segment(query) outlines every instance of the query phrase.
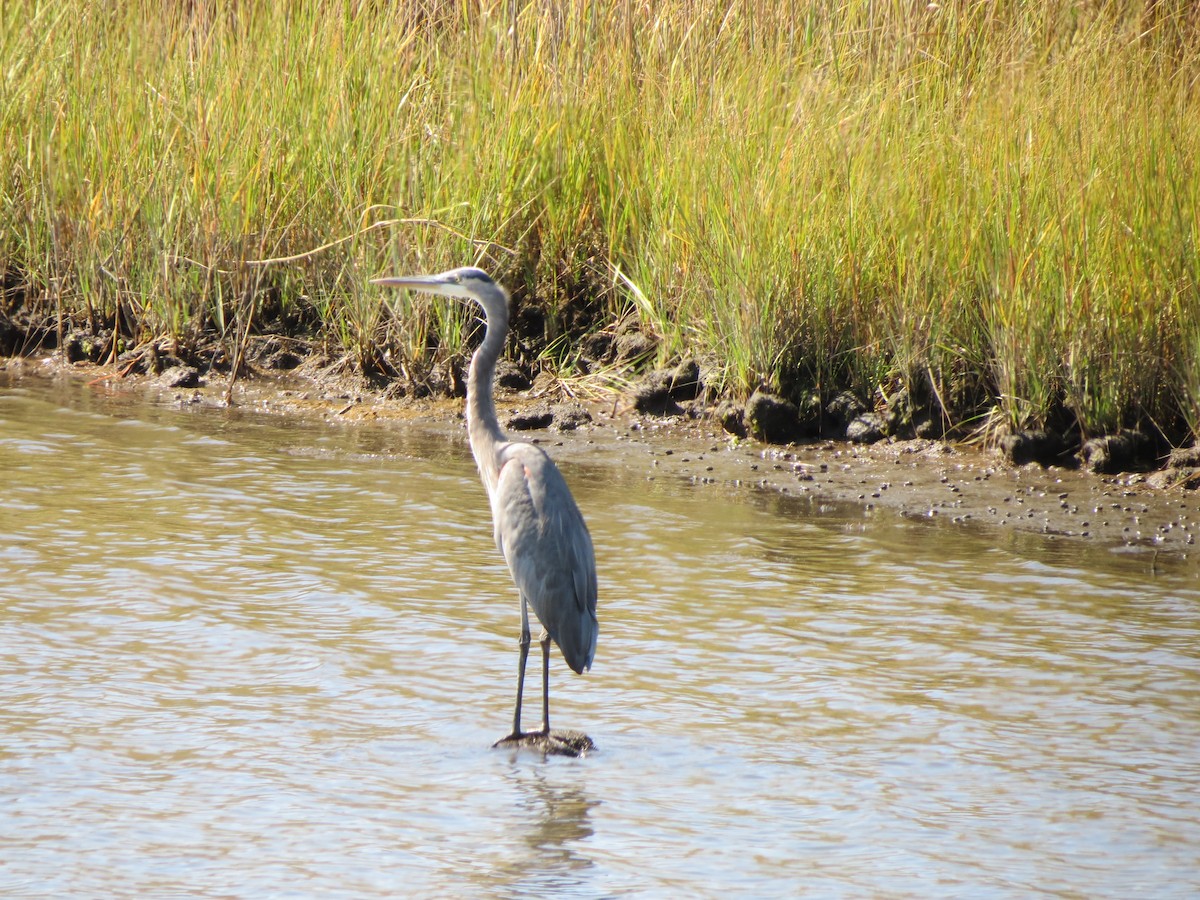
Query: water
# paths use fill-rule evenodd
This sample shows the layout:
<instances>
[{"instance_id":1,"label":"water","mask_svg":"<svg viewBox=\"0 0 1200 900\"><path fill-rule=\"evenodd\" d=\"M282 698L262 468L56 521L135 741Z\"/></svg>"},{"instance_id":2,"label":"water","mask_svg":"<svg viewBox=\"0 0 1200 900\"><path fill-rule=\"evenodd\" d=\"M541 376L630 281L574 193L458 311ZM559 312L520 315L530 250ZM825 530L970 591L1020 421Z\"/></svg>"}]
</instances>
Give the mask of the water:
<instances>
[{"instance_id":1,"label":"water","mask_svg":"<svg viewBox=\"0 0 1200 900\"><path fill-rule=\"evenodd\" d=\"M515 594L492 544L485 499L459 429L395 425L356 430L229 411L173 409L72 382L0 389L0 893L6 897L141 896L859 897L1192 896L1200 887L1200 591L1187 571L1064 543L997 543L994 534L911 523L854 509L819 512L795 500L655 479L575 437L555 449L593 530L600 574L601 640L593 672L579 679L556 658L551 683L555 725L586 729L600 749L580 761L489 749L510 723L518 618Z\"/></svg>"}]
</instances>

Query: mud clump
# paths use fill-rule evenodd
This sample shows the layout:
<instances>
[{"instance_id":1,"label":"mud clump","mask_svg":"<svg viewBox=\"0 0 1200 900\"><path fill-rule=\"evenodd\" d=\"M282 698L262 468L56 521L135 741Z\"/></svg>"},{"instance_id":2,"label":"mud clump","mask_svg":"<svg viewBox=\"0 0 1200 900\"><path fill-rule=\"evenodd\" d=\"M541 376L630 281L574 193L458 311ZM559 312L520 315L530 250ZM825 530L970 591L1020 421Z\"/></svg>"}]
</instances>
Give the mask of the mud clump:
<instances>
[{"instance_id":1,"label":"mud clump","mask_svg":"<svg viewBox=\"0 0 1200 900\"><path fill-rule=\"evenodd\" d=\"M1091 472L1097 474L1113 474L1149 468L1152 463L1154 447L1150 438L1142 432L1134 430L1122 430L1117 433L1088 440L1080 450L1080 456L1085 467Z\"/></svg>"},{"instance_id":2,"label":"mud clump","mask_svg":"<svg viewBox=\"0 0 1200 900\"><path fill-rule=\"evenodd\" d=\"M519 392L529 390L532 385L532 381L522 369L510 360L501 358L497 363L494 378L494 382L497 387L508 391Z\"/></svg>"},{"instance_id":3,"label":"mud clump","mask_svg":"<svg viewBox=\"0 0 1200 900\"><path fill-rule=\"evenodd\" d=\"M683 411L682 407L671 397L669 391L663 386L650 383L643 383L636 388L633 393L633 407L637 412L649 415L664 417L681 415Z\"/></svg>"},{"instance_id":4,"label":"mud clump","mask_svg":"<svg viewBox=\"0 0 1200 900\"><path fill-rule=\"evenodd\" d=\"M938 440L947 436L949 419L940 402L928 397L922 398L920 391L915 393L907 388L902 388L888 397L885 418L884 434L899 441L917 438L929 440Z\"/></svg>"},{"instance_id":5,"label":"mud clump","mask_svg":"<svg viewBox=\"0 0 1200 900\"><path fill-rule=\"evenodd\" d=\"M575 430L592 422L592 415L578 403L561 403L553 404L539 403L525 410L515 413L506 420L505 424L508 429L518 431L536 430L550 428L562 432Z\"/></svg>"},{"instance_id":6,"label":"mud clump","mask_svg":"<svg viewBox=\"0 0 1200 900\"><path fill-rule=\"evenodd\" d=\"M1008 462L1018 467L1033 463L1046 467L1055 466L1076 467L1080 465L1093 474L1114 474L1147 470L1154 467L1155 444L1151 438L1140 430L1124 429L1116 433L1088 440L1080 446L1076 435L1051 429L1032 429L1012 432L1002 435L998 442L998 447Z\"/></svg>"},{"instance_id":7,"label":"mud clump","mask_svg":"<svg viewBox=\"0 0 1200 900\"><path fill-rule=\"evenodd\" d=\"M293 341L285 341L279 338L269 338L255 346L252 358L256 364L267 370L276 371L292 371L301 365L307 355L306 348Z\"/></svg>"},{"instance_id":8,"label":"mud clump","mask_svg":"<svg viewBox=\"0 0 1200 900\"><path fill-rule=\"evenodd\" d=\"M72 332L65 337L63 344L62 352L67 361L73 363L86 361L98 364L104 354L107 342L105 338L79 332Z\"/></svg>"},{"instance_id":9,"label":"mud clump","mask_svg":"<svg viewBox=\"0 0 1200 900\"><path fill-rule=\"evenodd\" d=\"M1148 479L1152 486L1158 488L1177 487L1192 490L1200 488L1200 443L1187 448L1177 448L1170 453L1165 468L1152 474Z\"/></svg>"},{"instance_id":10,"label":"mud clump","mask_svg":"<svg viewBox=\"0 0 1200 900\"><path fill-rule=\"evenodd\" d=\"M685 360L673 369L660 369L650 373L633 391L633 405L635 410L645 414L661 416L681 415L684 411L680 403L695 400L699 395L703 386L698 364L693 360Z\"/></svg>"},{"instance_id":11,"label":"mud clump","mask_svg":"<svg viewBox=\"0 0 1200 900\"><path fill-rule=\"evenodd\" d=\"M810 412L803 413L795 403L758 389L750 398L745 407L744 418L747 430L751 436L769 443L782 444L793 443L817 437L819 433L819 419Z\"/></svg>"},{"instance_id":12,"label":"mud clump","mask_svg":"<svg viewBox=\"0 0 1200 900\"><path fill-rule=\"evenodd\" d=\"M559 431L572 431L592 423L592 415L578 403L558 403L551 408L554 416L552 427Z\"/></svg>"},{"instance_id":13,"label":"mud clump","mask_svg":"<svg viewBox=\"0 0 1200 900\"><path fill-rule=\"evenodd\" d=\"M743 436L749 434L768 443L781 444L793 443L818 437L867 444L878 442L887 436L887 423L881 415L873 411L856 395L848 391L840 392L821 410L818 398L814 395L807 404L800 405L759 389L750 399L744 409L722 401L714 414L725 431Z\"/></svg>"},{"instance_id":14,"label":"mud clump","mask_svg":"<svg viewBox=\"0 0 1200 900\"><path fill-rule=\"evenodd\" d=\"M999 448L1009 463L1018 467L1032 463L1048 466L1063 463L1068 455L1068 447L1065 441L1060 435L1044 430L1024 430L1003 435L999 441Z\"/></svg>"},{"instance_id":15,"label":"mud clump","mask_svg":"<svg viewBox=\"0 0 1200 900\"><path fill-rule=\"evenodd\" d=\"M697 399L702 389L702 384L699 366L695 360L688 359L683 361L673 370L669 374L668 389L673 399L680 401L687 401Z\"/></svg>"},{"instance_id":16,"label":"mud clump","mask_svg":"<svg viewBox=\"0 0 1200 900\"><path fill-rule=\"evenodd\" d=\"M580 345L583 357L595 363L605 364L614 363L634 363L644 360L656 351L657 343L653 338L638 330L629 330L615 335L609 331L594 332L582 338Z\"/></svg>"},{"instance_id":17,"label":"mud clump","mask_svg":"<svg viewBox=\"0 0 1200 900\"><path fill-rule=\"evenodd\" d=\"M616 361L621 362L637 360L648 356L657 349L657 344L652 338L639 331L630 331L617 336L613 346L613 355Z\"/></svg>"},{"instance_id":18,"label":"mud clump","mask_svg":"<svg viewBox=\"0 0 1200 900\"><path fill-rule=\"evenodd\" d=\"M855 420L869 411L867 405L856 395L848 391L839 392L826 406L825 411L827 418L822 434L829 439L842 439L846 437L848 426Z\"/></svg>"},{"instance_id":19,"label":"mud clump","mask_svg":"<svg viewBox=\"0 0 1200 900\"><path fill-rule=\"evenodd\" d=\"M553 421L553 413L548 404L540 404L528 409L515 413L507 418L505 422L505 427L510 430L520 431L544 429L549 427Z\"/></svg>"},{"instance_id":20,"label":"mud clump","mask_svg":"<svg viewBox=\"0 0 1200 900\"><path fill-rule=\"evenodd\" d=\"M730 400L722 400L713 411L713 417L720 425L724 432L743 438L747 436L743 406Z\"/></svg>"},{"instance_id":21,"label":"mud clump","mask_svg":"<svg viewBox=\"0 0 1200 900\"><path fill-rule=\"evenodd\" d=\"M296 368L303 362L302 358L290 351L285 349L281 349L263 361L266 368L278 371L290 371Z\"/></svg>"}]
</instances>

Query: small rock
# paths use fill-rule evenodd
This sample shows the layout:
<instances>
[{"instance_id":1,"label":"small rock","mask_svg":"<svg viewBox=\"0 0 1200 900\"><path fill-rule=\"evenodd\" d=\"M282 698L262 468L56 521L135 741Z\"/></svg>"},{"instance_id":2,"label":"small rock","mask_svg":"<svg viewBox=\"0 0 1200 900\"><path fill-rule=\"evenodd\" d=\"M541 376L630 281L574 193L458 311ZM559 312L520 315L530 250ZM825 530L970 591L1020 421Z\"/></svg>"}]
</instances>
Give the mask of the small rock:
<instances>
[{"instance_id":1,"label":"small rock","mask_svg":"<svg viewBox=\"0 0 1200 900\"><path fill-rule=\"evenodd\" d=\"M945 424L941 416L935 415L922 415L914 419L914 432L918 438L929 440L939 440L946 436Z\"/></svg>"},{"instance_id":2,"label":"small rock","mask_svg":"<svg viewBox=\"0 0 1200 900\"><path fill-rule=\"evenodd\" d=\"M873 412L868 412L854 418L846 427L846 439L854 443L867 444L875 443L883 439L885 422L880 414Z\"/></svg>"},{"instance_id":3,"label":"small rock","mask_svg":"<svg viewBox=\"0 0 1200 900\"><path fill-rule=\"evenodd\" d=\"M1179 488L1194 490L1200 487L1200 467L1173 466L1151 473L1147 478L1147 483L1156 489Z\"/></svg>"},{"instance_id":4,"label":"small rock","mask_svg":"<svg viewBox=\"0 0 1200 900\"><path fill-rule=\"evenodd\" d=\"M868 407L858 396L848 391L843 391L835 396L825 407L825 412L835 424L844 428L855 419L868 411Z\"/></svg>"},{"instance_id":5,"label":"small rock","mask_svg":"<svg viewBox=\"0 0 1200 900\"><path fill-rule=\"evenodd\" d=\"M165 370L155 381L159 386L165 388L194 388L202 385L198 370L192 366L175 366Z\"/></svg>"},{"instance_id":6,"label":"small rock","mask_svg":"<svg viewBox=\"0 0 1200 900\"><path fill-rule=\"evenodd\" d=\"M1194 444L1193 446L1185 448L1177 448L1172 450L1168 458L1167 467L1172 468L1200 468L1200 444Z\"/></svg>"}]
</instances>

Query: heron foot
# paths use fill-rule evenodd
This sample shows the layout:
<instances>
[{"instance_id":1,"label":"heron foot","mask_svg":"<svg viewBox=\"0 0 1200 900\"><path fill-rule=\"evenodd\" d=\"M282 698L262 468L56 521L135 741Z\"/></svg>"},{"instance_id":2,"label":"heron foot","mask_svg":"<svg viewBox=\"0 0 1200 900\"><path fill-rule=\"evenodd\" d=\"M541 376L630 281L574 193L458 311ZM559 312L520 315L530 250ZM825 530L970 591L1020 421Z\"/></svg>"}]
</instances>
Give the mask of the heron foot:
<instances>
[{"instance_id":1,"label":"heron foot","mask_svg":"<svg viewBox=\"0 0 1200 900\"><path fill-rule=\"evenodd\" d=\"M595 749L595 745L587 735L581 732L572 730L556 730L552 731L542 731L522 732L510 734L496 741L492 746L496 748L530 749L549 755L558 755L579 757Z\"/></svg>"}]
</instances>

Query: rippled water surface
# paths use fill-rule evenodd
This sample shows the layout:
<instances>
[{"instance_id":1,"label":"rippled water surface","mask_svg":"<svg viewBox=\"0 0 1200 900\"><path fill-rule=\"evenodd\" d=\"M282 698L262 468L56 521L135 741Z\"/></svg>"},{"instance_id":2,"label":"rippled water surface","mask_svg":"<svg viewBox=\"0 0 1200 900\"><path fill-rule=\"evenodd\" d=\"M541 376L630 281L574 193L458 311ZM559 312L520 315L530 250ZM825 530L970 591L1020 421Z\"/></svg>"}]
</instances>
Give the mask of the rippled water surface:
<instances>
[{"instance_id":1,"label":"rippled water surface","mask_svg":"<svg viewBox=\"0 0 1200 900\"><path fill-rule=\"evenodd\" d=\"M510 722L519 618L515 593L492 543L485 498L460 430L401 425L355 430L228 411L168 409L106 395L103 386L25 384L0 389L0 881L2 896L833 896L1191 896L1200 890L1200 587L1176 570L1070 543L997 546L994 537L852 510L819 512L800 502L660 480L614 465L581 434L554 448L596 539L602 636L593 672L576 678L556 656L551 684L555 725L586 729L600 750L578 761L489 749Z\"/></svg>"}]
</instances>

